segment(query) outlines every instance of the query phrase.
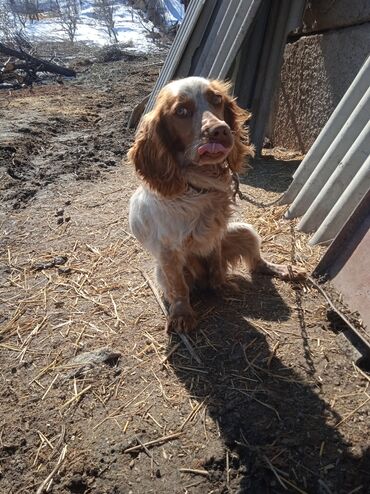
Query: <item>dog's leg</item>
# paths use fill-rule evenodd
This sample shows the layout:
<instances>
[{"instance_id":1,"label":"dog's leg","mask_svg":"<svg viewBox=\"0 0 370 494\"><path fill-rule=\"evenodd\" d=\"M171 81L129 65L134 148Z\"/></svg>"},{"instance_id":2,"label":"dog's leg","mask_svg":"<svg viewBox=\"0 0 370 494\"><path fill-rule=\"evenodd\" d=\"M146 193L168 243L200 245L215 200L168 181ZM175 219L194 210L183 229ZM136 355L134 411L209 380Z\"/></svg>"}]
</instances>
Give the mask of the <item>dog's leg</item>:
<instances>
[{"instance_id":1,"label":"dog's leg","mask_svg":"<svg viewBox=\"0 0 370 494\"><path fill-rule=\"evenodd\" d=\"M197 289L204 290L209 288L209 278L206 260L203 258L193 254L189 254L186 259L184 271L185 275L185 279L189 287L189 290Z\"/></svg>"},{"instance_id":2,"label":"dog's leg","mask_svg":"<svg viewBox=\"0 0 370 494\"><path fill-rule=\"evenodd\" d=\"M251 225L244 223L230 223L226 234L222 242L222 255L226 262L231 266L236 265L239 261L244 260L249 267L251 272L258 272L279 278L288 281L305 279L306 273L303 269L293 266L282 265L273 263L266 260L261 256L260 247L261 242L260 238Z\"/></svg>"},{"instance_id":3,"label":"dog's leg","mask_svg":"<svg viewBox=\"0 0 370 494\"><path fill-rule=\"evenodd\" d=\"M212 252L206 259L208 271L208 287L213 290L217 292L221 292L227 289L231 289L234 291L239 291L239 287L237 283L233 281L231 277L227 275L228 263L228 259L224 256L224 252L223 243L221 242Z\"/></svg>"},{"instance_id":4,"label":"dog's leg","mask_svg":"<svg viewBox=\"0 0 370 494\"><path fill-rule=\"evenodd\" d=\"M170 303L169 314L167 324L167 331L188 331L194 329L196 322L195 314L190 304L189 295L189 287L184 274L185 259L179 252L168 249L164 249L161 254L158 267L159 275L158 279L162 286L166 300Z\"/></svg>"},{"instance_id":5,"label":"dog's leg","mask_svg":"<svg viewBox=\"0 0 370 494\"><path fill-rule=\"evenodd\" d=\"M222 250L221 243L215 247L215 248L212 252L207 258L209 285L210 288L216 290L220 289L225 286L226 282L226 271L227 265L225 261L222 256Z\"/></svg>"}]
</instances>

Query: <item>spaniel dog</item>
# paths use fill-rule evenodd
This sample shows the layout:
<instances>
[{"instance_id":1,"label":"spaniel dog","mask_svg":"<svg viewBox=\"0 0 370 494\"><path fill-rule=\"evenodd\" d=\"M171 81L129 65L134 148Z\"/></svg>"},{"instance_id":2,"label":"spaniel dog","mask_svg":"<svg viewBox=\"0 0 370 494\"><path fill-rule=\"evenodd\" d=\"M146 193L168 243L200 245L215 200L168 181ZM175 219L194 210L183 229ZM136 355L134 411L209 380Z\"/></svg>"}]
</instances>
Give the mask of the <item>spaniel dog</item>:
<instances>
[{"instance_id":1,"label":"spaniel dog","mask_svg":"<svg viewBox=\"0 0 370 494\"><path fill-rule=\"evenodd\" d=\"M230 221L233 207L233 176L241 171L246 156L253 156L254 150L248 143L248 136L244 124L252 115L239 107L229 93L230 85L224 82L197 77L190 77L171 82L160 91L154 109L143 117L135 141L128 154L129 161L133 163L143 183L132 196L130 203L129 222L132 233L157 260L157 277L169 305L168 330L189 331L196 327L196 315L191 306L189 296L191 289L196 286L220 289L228 283L227 272L241 260L248 265L250 271L263 273L287 280L300 277L304 274L298 269L271 263L261 257L259 236L249 224Z\"/></svg>"}]
</instances>

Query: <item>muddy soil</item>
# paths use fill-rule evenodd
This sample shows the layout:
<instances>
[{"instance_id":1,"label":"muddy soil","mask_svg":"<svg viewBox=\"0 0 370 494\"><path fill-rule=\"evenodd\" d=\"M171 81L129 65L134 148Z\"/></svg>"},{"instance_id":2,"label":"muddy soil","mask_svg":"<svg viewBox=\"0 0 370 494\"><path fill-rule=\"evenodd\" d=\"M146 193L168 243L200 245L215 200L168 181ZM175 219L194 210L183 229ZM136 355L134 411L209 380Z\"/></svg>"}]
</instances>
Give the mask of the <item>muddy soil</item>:
<instances>
[{"instance_id":1,"label":"muddy soil","mask_svg":"<svg viewBox=\"0 0 370 494\"><path fill-rule=\"evenodd\" d=\"M309 284L295 285L259 276L252 280L243 270L238 281L241 290L220 295L195 294L193 302L200 319L199 328L189 338L196 357L192 356L180 340L165 333L165 320L147 277L153 278L153 262L130 234L127 224L127 203L138 182L124 158L134 134L125 127L130 110L150 91L159 72L163 56L149 56L105 63L80 62L77 80L44 85L0 95L1 128L0 143L1 236L0 241L0 367L0 493L14 494L47 492L64 494L221 493L367 493L370 479L369 420L370 407L369 376L355 365L358 356L328 321L324 300ZM320 248L308 248L306 235L295 232L294 225L282 219L283 207L260 208L245 201L238 203L238 217L253 223L262 235L264 255L279 262L294 262L311 271L321 254ZM272 201L286 188L297 163L272 160L256 163L243 182L242 190L262 203Z\"/></svg>"}]
</instances>

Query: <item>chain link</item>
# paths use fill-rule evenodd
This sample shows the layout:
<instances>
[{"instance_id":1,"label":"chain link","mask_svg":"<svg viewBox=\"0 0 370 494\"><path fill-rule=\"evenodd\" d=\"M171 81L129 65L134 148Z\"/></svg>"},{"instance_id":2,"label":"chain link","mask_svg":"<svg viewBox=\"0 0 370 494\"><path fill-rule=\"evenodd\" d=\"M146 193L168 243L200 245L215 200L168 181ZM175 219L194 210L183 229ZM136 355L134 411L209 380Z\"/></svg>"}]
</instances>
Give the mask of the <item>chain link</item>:
<instances>
[{"instance_id":1,"label":"chain link","mask_svg":"<svg viewBox=\"0 0 370 494\"><path fill-rule=\"evenodd\" d=\"M268 203L262 203L254 199L250 196L247 194L243 193L240 189L240 181L239 176L235 171L232 175L232 178L234 183L234 187L233 198L236 203L236 196L238 196L240 200L244 200L260 208L267 208L272 206L280 202L284 195L284 193L280 195L277 199Z\"/></svg>"}]
</instances>

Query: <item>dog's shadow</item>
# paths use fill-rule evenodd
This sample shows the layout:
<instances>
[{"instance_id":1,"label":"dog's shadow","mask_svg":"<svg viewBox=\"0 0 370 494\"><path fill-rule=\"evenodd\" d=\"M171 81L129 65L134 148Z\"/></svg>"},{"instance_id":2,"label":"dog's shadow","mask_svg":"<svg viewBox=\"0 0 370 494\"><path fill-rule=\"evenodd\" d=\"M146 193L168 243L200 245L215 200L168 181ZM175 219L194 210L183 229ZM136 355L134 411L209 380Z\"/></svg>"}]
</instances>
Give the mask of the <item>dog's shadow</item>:
<instances>
[{"instance_id":1,"label":"dog's shadow","mask_svg":"<svg viewBox=\"0 0 370 494\"><path fill-rule=\"evenodd\" d=\"M335 423L339 421L330 408L318 395L318 386L314 379L308 384L291 368L283 364L274 354L276 343L275 335L266 330L266 321L288 321L291 311L280 296L269 278L259 277L251 283L243 280L240 293L228 293L223 298L207 300L203 297L197 304L197 311L205 314L197 330L191 337L195 348L202 362L198 373L194 374L197 364L192 360L189 366L190 355L181 348L172 352L169 362L178 377L193 398L207 407L207 413L217 425L226 451L217 458L207 458L202 466L209 471L213 492L264 493L294 492L313 493L346 493L363 484L365 490L355 491L364 493L369 482L370 463L368 455L356 460L348 450L348 446L334 427L327 425L330 420ZM203 431L208 425L199 426L199 441L207 441ZM172 350L178 340L175 335L170 338L168 352Z\"/></svg>"}]
</instances>

